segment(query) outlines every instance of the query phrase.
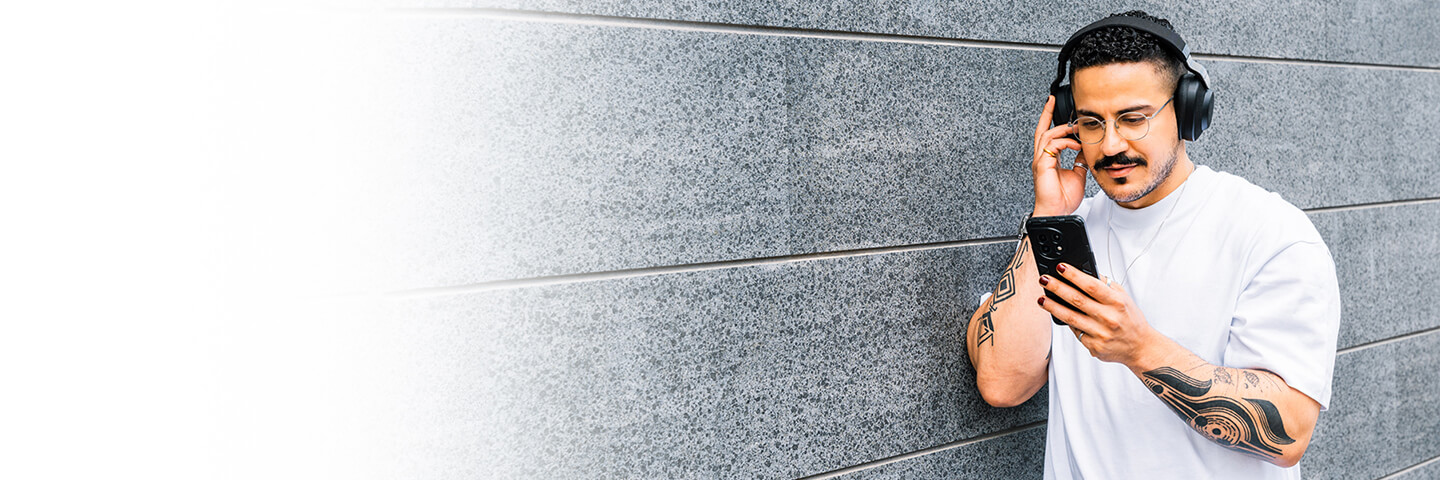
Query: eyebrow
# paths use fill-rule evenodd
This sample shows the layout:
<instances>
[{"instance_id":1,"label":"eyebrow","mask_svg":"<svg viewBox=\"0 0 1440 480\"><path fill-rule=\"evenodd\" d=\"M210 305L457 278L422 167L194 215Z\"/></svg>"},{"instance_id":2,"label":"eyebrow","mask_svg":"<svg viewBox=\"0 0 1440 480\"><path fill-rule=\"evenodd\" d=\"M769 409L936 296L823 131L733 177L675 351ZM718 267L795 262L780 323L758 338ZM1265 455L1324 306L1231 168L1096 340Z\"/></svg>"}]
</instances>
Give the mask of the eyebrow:
<instances>
[{"instance_id":1,"label":"eyebrow","mask_svg":"<svg viewBox=\"0 0 1440 480\"><path fill-rule=\"evenodd\" d=\"M1117 116L1123 114L1128 113L1133 111L1137 111L1149 108L1153 108L1153 106L1146 104L1142 104L1129 107L1121 110L1117 112ZM1081 116L1101 117L1102 115L1091 111L1077 108L1076 113Z\"/></svg>"}]
</instances>

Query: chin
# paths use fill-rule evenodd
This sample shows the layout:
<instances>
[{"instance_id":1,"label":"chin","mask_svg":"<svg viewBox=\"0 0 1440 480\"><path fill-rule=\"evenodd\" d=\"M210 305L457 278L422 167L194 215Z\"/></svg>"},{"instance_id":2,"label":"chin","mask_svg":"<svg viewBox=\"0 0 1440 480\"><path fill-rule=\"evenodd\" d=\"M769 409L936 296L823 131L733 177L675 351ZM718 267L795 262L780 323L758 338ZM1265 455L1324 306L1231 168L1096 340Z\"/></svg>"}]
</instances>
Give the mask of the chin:
<instances>
[{"instance_id":1,"label":"chin","mask_svg":"<svg viewBox=\"0 0 1440 480\"><path fill-rule=\"evenodd\" d=\"M1097 182L1102 191L1111 199L1119 203L1127 203L1136 201L1142 198L1153 190L1153 186L1147 190L1148 183L1134 175L1130 175L1125 178L1123 184L1115 183L1112 179L1105 183Z\"/></svg>"}]
</instances>

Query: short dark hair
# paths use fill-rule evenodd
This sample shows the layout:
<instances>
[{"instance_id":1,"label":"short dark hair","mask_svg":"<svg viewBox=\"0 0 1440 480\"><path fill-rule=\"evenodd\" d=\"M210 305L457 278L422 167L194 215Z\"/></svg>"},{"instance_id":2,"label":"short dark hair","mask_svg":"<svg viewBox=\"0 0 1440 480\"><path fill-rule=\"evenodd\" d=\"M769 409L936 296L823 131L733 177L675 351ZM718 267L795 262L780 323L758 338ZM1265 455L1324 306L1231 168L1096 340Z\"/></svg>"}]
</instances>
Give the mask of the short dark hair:
<instances>
[{"instance_id":1,"label":"short dark hair","mask_svg":"<svg viewBox=\"0 0 1440 480\"><path fill-rule=\"evenodd\" d=\"M1179 80L1186 70L1183 60L1162 46L1164 41L1154 35L1126 26L1113 26L1094 30L1079 38L1069 60L1070 76L1073 83L1074 73L1083 68L1120 63L1147 62L1154 64L1159 72L1167 76L1166 80L1173 91ZM1105 17L1110 18L1120 16L1137 17L1152 21L1174 30L1172 24L1167 20L1152 16L1140 10L1134 10Z\"/></svg>"}]
</instances>

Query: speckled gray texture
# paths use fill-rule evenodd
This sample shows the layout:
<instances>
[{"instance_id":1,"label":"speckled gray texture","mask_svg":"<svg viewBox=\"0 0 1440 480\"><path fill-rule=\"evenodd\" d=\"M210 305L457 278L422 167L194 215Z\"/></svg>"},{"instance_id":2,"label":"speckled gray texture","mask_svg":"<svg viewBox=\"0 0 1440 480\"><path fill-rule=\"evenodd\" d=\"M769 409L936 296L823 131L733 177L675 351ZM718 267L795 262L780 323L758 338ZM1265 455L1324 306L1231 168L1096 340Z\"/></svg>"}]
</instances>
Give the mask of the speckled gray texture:
<instances>
[{"instance_id":1,"label":"speckled gray texture","mask_svg":"<svg viewBox=\"0 0 1440 480\"><path fill-rule=\"evenodd\" d=\"M398 96L389 131L401 142L381 182L399 194L389 204L399 212L382 288L432 287L518 278L1012 235L1031 200L1027 163L1030 137L1053 54L1044 52L498 21L469 17L395 18L398 57L388 74ZM1430 160L1440 141L1423 127L1440 123L1440 76L1429 73L1212 62L1221 96L1215 127L1192 147L1196 161L1241 174L1304 208L1433 196L1440 191L1440 165Z\"/></svg>"},{"instance_id":2,"label":"speckled gray texture","mask_svg":"<svg viewBox=\"0 0 1440 480\"><path fill-rule=\"evenodd\" d=\"M1310 447L1301 463L1302 472L1307 479L1336 479L1377 478L1403 469L1440 454L1440 404L1435 401L1440 392L1440 376L1435 375L1440 366L1440 335L1430 334L1394 343L1380 345L1338 356L1334 375L1334 395L1329 411L1322 412Z\"/></svg>"},{"instance_id":3,"label":"speckled gray texture","mask_svg":"<svg viewBox=\"0 0 1440 480\"><path fill-rule=\"evenodd\" d=\"M1434 302L1434 289L1426 279L1440 279L1440 202L1310 214L1310 218L1325 239L1332 252L1342 293L1342 321L1339 346L1343 348L1440 326L1440 307Z\"/></svg>"},{"instance_id":4,"label":"speckled gray texture","mask_svg":"<svg viewBox=\"0 0 1440 480\"><path fill-rule=\"evenodd\" d=\"M1440 29L1440 3L1423 0L1384 1L1380 0L1265 3L1240 0L1173 2L1159 0L1084 2L1046 0L949 2L933 0L870 1L840 0L814 2L780 1L749 2L589 0L373 0L384 5L498 8L767 26L1051 44L1061 45L1075 29L1111 14L1137 8L1172 21L1194 51L1204 53L1405 65L1440 66Z\"/></svg>"},{"instance_id":5,"label":"speckled gray texture","mask_svg":"<svg viewBox=\"0 0 1440 480\"><path fill-rule=\"evenodd\" d=\"M778 478L808 475L931 447L1041 420L1046 412L1044 389L1023 406L1007 409L989 408L978 395L963 343L963 331L981 293L990 289L1013 244L986 245L643 277L401 301L395 306L388 338L414 352L402 367L413 389L398 403L405 404L417 462L414 478Z\"/></svg>"},{"instance_id":6,"label":"speckled gray texture","mask_svg":"<svg viewBox=\"0 0 1440 480\"><path fill-rule=\"evenodd\" d=\"M1028 206L1028 139L1020 142L1042 97L1024 101L977 101L977 94L1011 99L1042 90L1042 80L1024 75L1049 63L1044 53L564 25L522 24L463 19L415 19L401 27L411 43L393 75L407 93L395 118L404 144L388 179L401 198L391 203L401 212L390 280L399 287L450 285L491 280L1013 235Z\"/></svg>"},{"instance_id":7,"label":"speckled gray texture","mask_svg":"<svg viewBox=\"0 0 1440 480\"><path fill-rule=\"evenodd\" d=\"M1435 480L1440 479L1440 461L1435 461L1422 466L1416 469L1397 476L1395 480Z\"/></svg>"},{"instance_id":8,"label":"speckled gray texture","mask_svg":"<svg viewBox=\"0 0 1440 480\"><path fill-rule=\"evenodd\" d=\"M955 478L1023 480L1043 478L1045 427L1041 425L980 442L896 462L837 477L846 480L866 480L951 479Z\"/></svg>"},{"instance_id":9,"label":"speckled gray texture","mask_svg":"<svg viewBox=\"0 0 1440 480\"><path fill-rule=\"evenodd\" d=\"M1239 62L1209 62L1218 93L1213 127L1187 148L1192 160L1244 177L1253 183L1276 192L1301 208L1321 207L1440 196L1440 137L1428 131L1427 125L1440 124L1440 73L1291 65L1285 66Z\"/></svg>"}]
</instances>

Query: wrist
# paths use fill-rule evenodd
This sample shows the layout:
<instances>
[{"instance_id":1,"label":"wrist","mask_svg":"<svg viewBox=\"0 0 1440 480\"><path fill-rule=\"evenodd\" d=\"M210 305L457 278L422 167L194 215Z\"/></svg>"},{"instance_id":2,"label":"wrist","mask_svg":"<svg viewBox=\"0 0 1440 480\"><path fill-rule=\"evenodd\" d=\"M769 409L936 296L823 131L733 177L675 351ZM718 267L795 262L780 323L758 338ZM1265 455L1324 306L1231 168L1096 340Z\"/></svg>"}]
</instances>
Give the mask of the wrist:
<instances>
[{"instance_id":1,"label":"wrist","mask_svg":"<svg viewBox=\"0 0 1440 480\"><path fill-rule=\"evenodd\" d=\"M1061 216L1069 214L1073 212L1066 212L1062 210L1042 207L1037 205L1032 208L1031 217L1040 217Z\"/></svg>"},{"instance_id":2,"label":"wrist","mask_svg":"<svg viewBox=\"0 0 1440 480\"><path fill-rule=\"evenodd\" d=\"M1129 360L1124 364L1137 374L1154 370L1175 363L1172 358L1179 349L1179 345L1172 340L1157 331L1150 329L1146 337L1139 345Z\"/></svg>"}]
</instances>

